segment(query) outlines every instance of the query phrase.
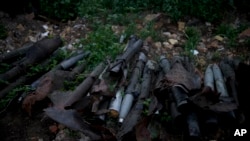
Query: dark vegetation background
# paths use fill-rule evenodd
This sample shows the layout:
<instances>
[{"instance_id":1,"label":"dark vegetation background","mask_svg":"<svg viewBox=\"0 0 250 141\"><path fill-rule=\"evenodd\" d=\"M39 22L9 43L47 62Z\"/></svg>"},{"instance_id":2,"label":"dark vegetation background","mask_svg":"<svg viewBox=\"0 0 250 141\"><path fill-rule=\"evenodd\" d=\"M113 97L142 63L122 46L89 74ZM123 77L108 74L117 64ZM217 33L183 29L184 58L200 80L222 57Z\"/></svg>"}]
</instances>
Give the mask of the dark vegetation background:
<instances>
[{"instance_id":1,"label":"dark vegetation background","mask_svg":"<svg viewBox=\"0 0 250 141\"><path fill-rule=\"evenodd\" d=\"M13 17L17 14L30 12L34 12L36 15L39 14L47 16L47 17L64 21L69 19L73 19L78 16L83 16L96 14L100 14L105 15L105 13L114 13L137 12L142 10L159 11L164 12L170 15L174 20L178 20L186 16L191 16L211 22L217 22L223 17L225 13L230 12L235 12L248 13L250 8L250 0L156 0L93 0L8 0L6 1L2 1L0 6L0 10L7 12Z\"/></svg>"}]
</instances>

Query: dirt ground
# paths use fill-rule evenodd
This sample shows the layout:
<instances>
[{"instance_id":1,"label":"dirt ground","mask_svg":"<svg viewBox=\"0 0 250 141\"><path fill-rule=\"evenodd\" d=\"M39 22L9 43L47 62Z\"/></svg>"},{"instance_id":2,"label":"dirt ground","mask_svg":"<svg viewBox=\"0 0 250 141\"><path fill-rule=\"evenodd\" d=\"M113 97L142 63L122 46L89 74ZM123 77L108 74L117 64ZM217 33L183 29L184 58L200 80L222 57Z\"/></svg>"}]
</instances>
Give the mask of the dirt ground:
<instances>
[{"instance_id":1,"label":"dirt ground","mask_svg":"<svg viewBox=\"0 0 250 141\"><path fill-rule=\"evenodd\" d=\"M0 54L12 51L28 44L33 43L41 39L46 32L52 35L59 35L64 38L65 44L73 43L77 39L85 36L86 30L84 27L84 19L77 19L74 21L70 21L67 23L63 23L55 22L47 20L40 20L34 19L34 14L28 14L18 15L13 18L9 17L7 13L0 12L0 16L1 22L6 28L8 32L8 37L4 40L0 40ZM44 103L48 104L46 100L41 102L42 107L37 107L34 114L30 117L27 113L22 110L20 103L13 102L9 108L2 114L0 122L0 137L2 141L50 141L55 139L56 135L55 133L51 132L49 128L55 124L57 124L54 121L48 118L44 117L43 109L49 105L44 105Z\"/></svg>"}]
</instances>

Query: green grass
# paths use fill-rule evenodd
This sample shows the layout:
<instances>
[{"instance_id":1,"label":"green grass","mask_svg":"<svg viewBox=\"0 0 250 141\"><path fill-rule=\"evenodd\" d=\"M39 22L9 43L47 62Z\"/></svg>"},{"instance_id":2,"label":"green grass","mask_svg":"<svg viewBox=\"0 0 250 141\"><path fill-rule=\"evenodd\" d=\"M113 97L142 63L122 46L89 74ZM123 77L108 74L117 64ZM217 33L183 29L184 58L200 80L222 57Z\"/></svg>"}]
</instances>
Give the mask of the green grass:
<instances>
[{"instance_id":1,"label":"green grass","mask_svg":"<svg viewBox=\"0 0 250 141\"><path fill-rule=\"evenodd\" d=\"M94 67L98 64L103 61L105 61L108 59L114 60L117 55L121 53L124 47L124 45L119 44L119 35L115 35L111 28L111 25L104 25L100 24L99 26L90 33L88 34L86 38L82 39L78 45L83 45L83 50L87 51L87 50L91 52L90 56L87 59L87 61L88 67L92 69Z\"/></svg>"},{"instance_id":2,"label":"green grass","mask_svg":"<svg viewBox=\"0 0 250 141\"><path fill-rule=\"evenodd\" d=\"M230 47L235 47L237 44L236 39L238 35L239 31L231 25L222 23L223 24L221 24L216 28L216 32L214 32L218 35L220 35L227 38L228 39L227 44Z\"/></svg>"},{"instance_id":3,"label":"green grass","mask_svg":"<svg viewBox=\"0 0 250 141\"><path fill-rule=\"evenodd\" d=\"M155 23L154 22L151 22L147 23L143 29L139 32L139 36L143 39L146 39L148 37L153 37L151 38L155 41L159 41L162 40L161 33L155 29L154 28Z\"/></svg>"},{"instance_id":4,"label":"green grass","mask_svg":"<svg viewBox=\"0 0 250 141\"><path fill-rule=\"evenodd\" d=\"M185 35L187 40L186 41L183 46L184 50L184 54L190 57L193 57L193 53L190 51L196 49L197 46L200 40L201 34L199 30L197 28L193 27L187 27L185 30Z\"/></svg>"}]
</instances>

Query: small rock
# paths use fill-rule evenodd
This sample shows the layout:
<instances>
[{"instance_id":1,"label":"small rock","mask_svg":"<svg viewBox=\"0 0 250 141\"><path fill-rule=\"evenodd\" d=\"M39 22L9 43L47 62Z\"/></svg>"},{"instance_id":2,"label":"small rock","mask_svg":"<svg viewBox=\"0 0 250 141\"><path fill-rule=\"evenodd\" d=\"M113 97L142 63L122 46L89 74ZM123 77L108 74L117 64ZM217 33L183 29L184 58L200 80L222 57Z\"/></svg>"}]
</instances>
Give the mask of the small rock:
<instances>
[{"instance_id":1,"label":"small rock","mask_svg":"<svg viewBox=\"0 0 250 141\"><path fill-rule=\"evenodd\" d=\"M172 34L171 33L170 38L177 39L178 37L178 35L176 34Z\"/></svg>"},{"instance_id":2,"label":"small rock","mask_svg":"<svg viewBox=\"0 0 250 141\"><path fill-rule=\"evenodd\" d=\"M77 24L73 26L73 28L78 29L79 29L85 26L86 25L81 24Z\"/></svg>"},{"instance_id":3,"label":"small rock","mask_svg":"<svg viewBox=\"0 0 250 141\"><path fill-rule=\"evenodd\" d=\"M185 22L180 22L179 20L178 25L178 30L180 31L184 31L185 27Z\"/></svg>"},{"instance_id":4,"label":"small rock","mask_svg":"<svg viewBox=\"0 0 250 141\"><path fill-rule=\"evenodd\" d=\"M219 45L217 51L223 51L225 49L224 46L220 45L220 47Z\"/></svg>"},{"instance_id":5,"label":"small rock","mask_svg":"<svg viewBox=\"0 0 250 141\"><path fill-rule=\"evenodd\" d=\"M29 40L32 42L36 42L37 41L36 37L29 36Z\"/></svg>"},{"instance_id":6,"label":"small rock","mask_svg":"<svg viewBox=\"0 0 250 141\"><path fill-rule=\"evenodd\" d=\"M172 49L173 47L174 46L168 43L170 42L163 42L163 47L168 49Z\"/></svg>"},{"instance_id":7,"label":"small rock","mask_svg":"<svg viewBox=\"0 0 250 141\"><path fill-rule=\"evenodd\" d=\"M211 23L209 22L205 22L206 27L207 26L211 26Z\"/></svg>"},{"instance_id":8,"label":"small rock","mask_svg":"<svg viewBox=\"0 0 250 141\"><path fill-rule=\"evenodd\" d=\"M48 30L48 26L46 25L41 26L46 30Z\"/></svg>"},{"instance_id":9,"label":"small rock","mask_svg":"<svg viewBox=\"0 0 250 141\"><path fill-rule=\"evenodd\" d=\"M65 33L70 33L71 29L71 27L67 27L65 31L67 32Z\"/></svg>"},{"instance_id":10,"label":"small rock","mask_svg":"<svg viewBox=\"0 0 250 141\"><path fill-rule=\"evenodd\" d=\"M207 48L218 48L219 46L218 40L216 40L212 41L209 45L208 43Z\"/></svg>"},{"instance_id":11,"label":"small rock","mask_svg":"<svg viewBox=\"0 0 250 141\"><path fill-rule=\"evenodd\" d=\"M152 22L153 21L157 21L161 16L161 14L159 13L157 14L151 14L147 15L144 19L144 23Z\"/></svg>"},{"instance_id":12,"label":"small rock","mask_svg":"<svg viewBox=\"0 0 250 141\"><path fill-rule=\"evenodd\" d=\"M157 62L153 61L154 60L149 60L146 65L147 65L147 67L153 70L155 70L157 67Z\"/></svg>"},{"instance_id":13,"label":"small rock","mask_svg":"<svg viewBox=\"0 0 250 141\"><path fill-rule=\"evenodd\" d=\"M151 36L148 36L145 40L147 43L152 44L153 42L153 40Z\"/></svg>"},{"instance_id":14,"label":"small rock","mask_svg":"<svg viewBox=\"0 0 250 141\"><path fill-rule=\"evenodd\" d=\"M111 27L112 31L116 34L120 34L123 30L123 27L121 26L116 25L112 25Z\"/></svg>"},{"instance_id":15,"label":"small rock","mask_svg":"<svg viewBox=\"0 0 250 141\"><path fill-rule=\"evenodd\" d=\"M143 25L139 24L137 24L136 27L136 29L140 30L144 28Z\"/></svg>"},{"instance_id":16,"label":"small rock","mask_svg":"<svg viewBox=\"0 0 250 141\"><path fill-rule=\"evenodd\" d=\"M239 39L238 43L239 41L239 43L243 43L247 40L243 39Z\"/></svg>"},{"instance_id":17,"label":"small rock","mask_svg":"<svg viewBox=\"0 0 250 141\"><path fill-rule=\"evenodd\" d=\"M18 24L16 28L20 31L24 31L25 29L22 24Z\"/></svg>"},{"instance_id":18,"label":"small rock","mask_svg":"<svg viewBox=\"0 0 250 141\"><path fill-rule=\"evenodd\" d=\"M178 42L178 40L174 39L169 39L168 42L173 45L177 44Z\"/></svg>"},{"instance_id":19,"label":"small rock","mask_svg":"<svg viewBox=\"0 0 250 141\"><path fill-rule=\"evenodd\" d=\"M166 41L162 43L164 47L170 45L170 43Z\"/></svg>"},{"instance_id":20,"label":"small rock","mask_svg":"<svg viewBox=\"0 0 250 141\"><path fill-rule=\"evenodd\" d=\"M154 48L155 46L158 50L159 49L162 47L162 43L160 42L155 42L154 44Z\"/></svg>"},{"instance_id":21,"label":"small rock","mask_svg":"<svg viewBox=\"0 0 250 141\"><path fill-rule=\"evenodd\" d=\"M74 46L72 44L68 44L67 47L67 49L72 50L73 50Z\"/></svg>"},{"instance_id":22,"label":"small rock","mask_svg":"<svg viewBox=\"0 0 250 141\"><path fill-rule=\"evenodd\" d=\"M202 67L206 66L206 60L203 56L202 58L198 58L197 60L197 64Z\"/></svg>"},{"instance_id":23,"label":"small rock","mask_svg":"<svg viewBox=\"0 0 250 141\"><path fill-rule=\"evenodd\" d=\"M224 38L218 35L217 35L213 38L219 41L223 41L224 39Z\"/></svg>"},{"instance_id":24,"label":"small rock","mask_svg":"<svg viewBox=\"0 0 250 141\"><path fill-rule=\"evenodd\" d=\"M201 41L197 47L197 49L199 52L206 53L208 49L207 49L205 44L202 42Z\"/></svg>"},{"instance_id":25,"label":"small rock","mask_svg":"<svg viewBox=\"0 0 250 141\"><path fill-rule=\"evenodd\" d=\"M199 52L206 53L208 49L204 47L198 46L197 49Z\"/></svg>"},{"instance_id":26,"label":"small rock","mask_svg":"<svg viewBox=\"0 0 250 141\"><path fill-rule=\"evenodd\" d=\"M163 32L163 35L169 37L171 36L171 33L169 32Z\"/></svg>"}]
</instances>

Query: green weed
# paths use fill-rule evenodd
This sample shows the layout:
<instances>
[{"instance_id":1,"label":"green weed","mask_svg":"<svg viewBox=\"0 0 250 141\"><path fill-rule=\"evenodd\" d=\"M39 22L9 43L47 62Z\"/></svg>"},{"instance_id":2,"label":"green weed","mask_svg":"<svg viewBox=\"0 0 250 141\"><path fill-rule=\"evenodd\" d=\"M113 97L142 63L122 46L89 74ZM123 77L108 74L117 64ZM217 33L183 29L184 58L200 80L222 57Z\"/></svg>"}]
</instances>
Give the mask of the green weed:
<instances>
[{"instance_id":1,"label":"green weed","mask_svg":"<svg viewBox=\"0 0 250 141\"><path fill-rule=\"evenodd\" d=\"M200 31L197 28L193 27L187 27L185 30L185 35L187 40L186 41L183 46L184 46L184 51L185 55L189 55L187 56L191 57L193 56L192 49L193 51L196 47L200 39L201 33L200 35Z\"/></svg>"},{"instance_id":2,"label":"green weed","mask_svg":"<svg viewBox=\"0 0 250 141\"><path fill-rule=\"evenodd\" d=\"M118 44L119 40L118 36L114 34L112 30L110 25L99 25L99 27L95 30L88 34L86 38L82 39L81 38L80 44L81 44L85 47L82 49L90 51L91 53L87 60L88 67L92 68L98 64L99 63L108 59L114 60L117 55L123 50L123 48L119 43Z\"/></svg>"},{"instance_id":3,"label":"green weed","mask_svg":"<svg viewBox=\"0 0 250 141\"><path fill-rule=\"evenodd\" d=\"M221 53L217 51L213 53L212 58L213 61L219 61L221 58Z\"/></svg>"},{"instance_id":4,"label":"green weed","mask_svg":"<svg viewBox=\"0 0 250 141\"><path fill-rule=\"evenodd\" d=\"M139 18L138 14L132 13L110 13L107 15L106 22L113 25L123 25L127 26L127 25L131 24L132 20L134 23L136 20L140 20L140 16Z\"/></svg>"},{"instance_id":5,"label":"green weed","mask_svg":"<svg viewBox=\"0 0 250 141\"><path fill-rule=\"evenodd\" d=\"M144 100L143 103L143 110L142 114L146 116L147 114L148 116L149 111L149 109L148 111L151 101L151 100L152 99L148 98Z\"/></svg>"},{"instance_id":6,"label":"green weed","mask_svg":"<svg viewBox=\"0 0 250 141\"><path fill-rule=\"evenodd\" d=\"M161 35L158 30L157 32L154 28L154 22L150 22L139 32L139 36L143 39L146 39L148 37L153 37L151 38L155 41L157 41L161 40Z\"/></svg>"},{"instance_id":7,"label":"green weed","mask_svg":"<svg viewBox=\"0 0 250 141\"><path fill-rule=\"evenodd\" d=\"M137 26L135 22L131 22L130 24L126 26L124 34L125 33L127 35L135 35L133 34L137 33Z\"/></svg>"},{"instance_id":8,"label":"green weed","mask_svg":"<svg viewBox=\"0 0 250 141\"><path fill-rule=\"evenodd\" d=\"M4 97L5 98L0 99L0 110L4 109L17 95L17 94L21 94L21 93L30 91L31 90L29 86L25 85L21 86L15 88L8 93L9 94Z\"/></svg>"},{"instance_id":9,"label":"green weed","mask_svg":"<svg viewBox=\"0 0 250 141\"><path fill-rule=\"evenodd\" d=\"M154 22L150 22L147 24L146 24L144 28L140 29L137 28L137 24L133 22L129 24L126 28L124 33L127 35L131 35L135 34L142 39L146 39L148 37L153 37L151 38L156 41L160 41L162 40L161 33L160 35L159 31L155 30L154 27Z\"/></svg>"},{"instance_id":10,"label":"green weed","mask_svg":"<svg viewBox=\"0 0 250 141\"><path fill-rule=\"evenodd\" d=\"M81 137L80 132L72 130L68 128L64 129L66 132L65 133L70 137L71 137L75 139L80 139Z\"/></svg>"},{"instance_id":11,"label":"green weed","mask_svg":"<svg viewBox=\"0 0 250 141\"><path fill-rule=\"evenodd\" d=\"M216 28L216 32L214 32L218 35L220 35L227 38L228 40L228 45L229 47L233 47L237 45L236 39L238 34L238 32L236 28L235 29L232 25L221 23L223 24L221 24Z\"/></svg>"},{"instance_id":12,"label":"green weed","mask_svg":"<svg viewBox=\"0 0 250 141\"><path fill-rule=\"evenodd\" d=\"M240 33L248 27L247 25L243 24L242 24L237 27L234 26L229 24L221 23L223 24L221 24L217 27L215 33L217 34L215 35L220 35L224 37L226 37L227 41L227 44L225 44L229 47L237 47L239 44L237 38Z\"/></svg>"}]
</instances>

